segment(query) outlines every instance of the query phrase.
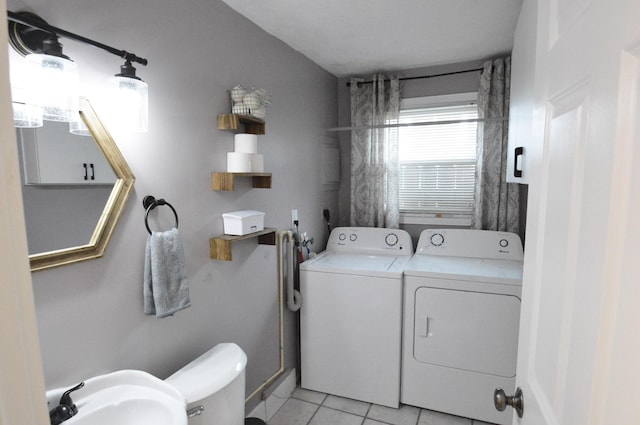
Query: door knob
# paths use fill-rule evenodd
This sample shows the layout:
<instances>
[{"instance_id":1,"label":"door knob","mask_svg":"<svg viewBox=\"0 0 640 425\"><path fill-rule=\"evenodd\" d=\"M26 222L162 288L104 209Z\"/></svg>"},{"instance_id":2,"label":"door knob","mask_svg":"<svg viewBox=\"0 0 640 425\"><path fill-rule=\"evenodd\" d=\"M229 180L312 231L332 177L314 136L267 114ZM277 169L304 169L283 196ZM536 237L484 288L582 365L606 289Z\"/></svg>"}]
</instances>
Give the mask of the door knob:
<instances>
[{"instance_id":1,"label":"door knob","mask_svg":"<svg viewBox=\"0 0 640 425\"><path fill-rule=\"evenodd\" d=\"M508 405L515 408L518 415L521 419L523 417L524 405L523 394L522 389L518 387L514 396L507 396L502 388L497 388L494 392L494 402L495 408L499 411L504 411Z\"/></svg>"}]
</instances>

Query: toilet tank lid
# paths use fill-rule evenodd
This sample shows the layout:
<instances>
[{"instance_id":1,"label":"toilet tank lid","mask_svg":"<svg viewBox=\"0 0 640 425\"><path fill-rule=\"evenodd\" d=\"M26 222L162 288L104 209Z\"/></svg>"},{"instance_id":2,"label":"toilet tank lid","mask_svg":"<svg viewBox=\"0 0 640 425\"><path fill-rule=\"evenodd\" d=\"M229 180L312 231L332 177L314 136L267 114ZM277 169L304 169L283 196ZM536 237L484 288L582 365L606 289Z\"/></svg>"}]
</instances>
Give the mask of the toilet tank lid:
<instances>
[{"instance_id":1,"label":"toilet tank lid","mask_svg":"<svg viewBox=\"0 0 640 425\"><path fill-rule=\"evenodd\" d=\"M188 403L199 401L221 390L228 385L246 369L247 357L244 351L237 345L233 343L223 343L215 346L167 378L166 382L174 386L186 399Z\"/></svg>"}]
</instances>

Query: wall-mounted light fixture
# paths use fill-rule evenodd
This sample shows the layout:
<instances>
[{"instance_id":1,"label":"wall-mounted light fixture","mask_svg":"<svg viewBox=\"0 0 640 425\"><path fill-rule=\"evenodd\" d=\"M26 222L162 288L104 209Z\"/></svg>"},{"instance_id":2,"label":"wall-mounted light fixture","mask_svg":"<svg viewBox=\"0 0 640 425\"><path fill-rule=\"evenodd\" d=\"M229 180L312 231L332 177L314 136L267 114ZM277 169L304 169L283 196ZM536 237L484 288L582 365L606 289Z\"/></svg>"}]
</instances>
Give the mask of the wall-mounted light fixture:
<instances>
[{"instance_id":1,"label":"wall-mounted light fixture","mask_svg":"<svg viewBox=\"0 0 640 425\"><path fill-rule=\"evenodd\" d=\"M116 89L113 93L120 117L134 131L148 131L148 86L135 73L133 62L147 66L148 60L127 52L50 25L37 15L30 12L8 12L10 45L20 54L26 58L18 63L12 63L11 73L12 97L14 113L14 126L19 127L38 127L42 125L42 120L65 121L71 123L72 129L78 118L78 75L77 66L62 51L58 38L63 37L91 45L118 56L125 61L120 73L113 77L110 84Z\"/></svg>"},{"instance_id":2,"label":"wall-mounted light fixture","mask_svg":"<svg viewBox=\"0 0 640 425\"><path fill-rule=\"evenodd\" d=\"M20 128L30 128L41 127L43 124L43 114L39 99L37 99L37 93L32 87L34 79L32 69L34 65L28 62L24 58L10 51L10 70L11 92L13 110L14 126Z\"/></svg>"},{"instance_id":3,"label":"wall-mounted light fixture","mask_svg":"<svg viewBox=\"0 0 640 425\"><path fill-rule=\"evenodd\" d=\"M44 120L70 122L77 115L78 107L78 67L69 57L63 54L62 47L55 34L51 34L48 38L42 41L42 49L37 53L28 54L25 59L33 65L33 73L31 81L31 88L34 92L32 98L39 100Z\"/></svg>"},{"instance_id":4,"label":"wall-mounted light fixture","mask_svg":"<svg viewBox=\"0 0 640 425\"><path fill-rule=\"evenodd\" d=\"M113 101L114 105L118 105L119 119L126 127L138 132L144 132L148 131L148 86L143 80L136 76L136 69L132 66L131 61L127 59L121 67L121 72L110 79L109 84L113 89L114 96Z\"/></svg>"}]
</instances>

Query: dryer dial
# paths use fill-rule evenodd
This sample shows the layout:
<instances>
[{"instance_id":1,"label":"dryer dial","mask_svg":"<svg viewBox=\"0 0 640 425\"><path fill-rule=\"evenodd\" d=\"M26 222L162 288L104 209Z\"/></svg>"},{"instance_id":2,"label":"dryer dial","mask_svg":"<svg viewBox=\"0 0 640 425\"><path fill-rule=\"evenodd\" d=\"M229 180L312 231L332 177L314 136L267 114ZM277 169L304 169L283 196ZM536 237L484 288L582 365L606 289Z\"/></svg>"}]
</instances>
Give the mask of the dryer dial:
<instances>
[{"instance_id":1,"label":"dryer dial","mask_svg":"<svg viewBox=\"0 0 640 425\"><path fill-rule=\"evenodd\" d=\"M388 233L385 238L385 242L388 246L392 247L396 245L399 241L397 234L393 233Z\"/></svg>"},{"instance_id":2,"label":"dryer dial","mask_svg":"<svg viewBox=\"0 0 640 425\"><path fill-rule=\"evenodd\" d=\"M356 241L357 239L357 234L353 233L350 236L350 241Z\"/></svg>"},{"instance_id":3,"label":"dryer dial","mask_svg":"<svg viewBox=\"0 0 640 425\"><path fill-rule=\"evenodd\" d=\"M438 233L435 233L431 236L430 241L433 246L441 246L444 242L444 237L442 234Z\"/></svg>"},{"instance_id":4,"label":"dryer dial","mask_svg":"<svg viewBox=\"0 0 640 425\"><path fill-rule=\"evenodd\" d=\"M346 238L346 234L342 233L340 233L338 237L340 241L344 241Z\"/></svg>"}]
</instances>

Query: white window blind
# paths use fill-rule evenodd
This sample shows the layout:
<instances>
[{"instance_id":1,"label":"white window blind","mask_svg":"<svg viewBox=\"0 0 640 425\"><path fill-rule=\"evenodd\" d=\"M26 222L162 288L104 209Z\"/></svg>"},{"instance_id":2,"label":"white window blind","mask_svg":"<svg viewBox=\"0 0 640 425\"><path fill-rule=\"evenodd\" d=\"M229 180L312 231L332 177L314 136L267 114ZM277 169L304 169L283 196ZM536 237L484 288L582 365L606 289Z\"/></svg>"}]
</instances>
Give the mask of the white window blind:
<instances>
[{"instance_id":1,"label":"white window blind","mask_svg":"<svg viewBox=\"0 0 640 425\"><path fill-rule=\"evenodd\" d=\"M401 212L409 213L454 214L469 214L473 212L474 204L474 195L477 122L464 123L440 124L399 127L399 148L400 184L399 191ZM414 107L405 107L401 109L399 122L403 124L408 123L477 119L477 105L468 101L463 104Z\"/></svg>"}]
</instances>

